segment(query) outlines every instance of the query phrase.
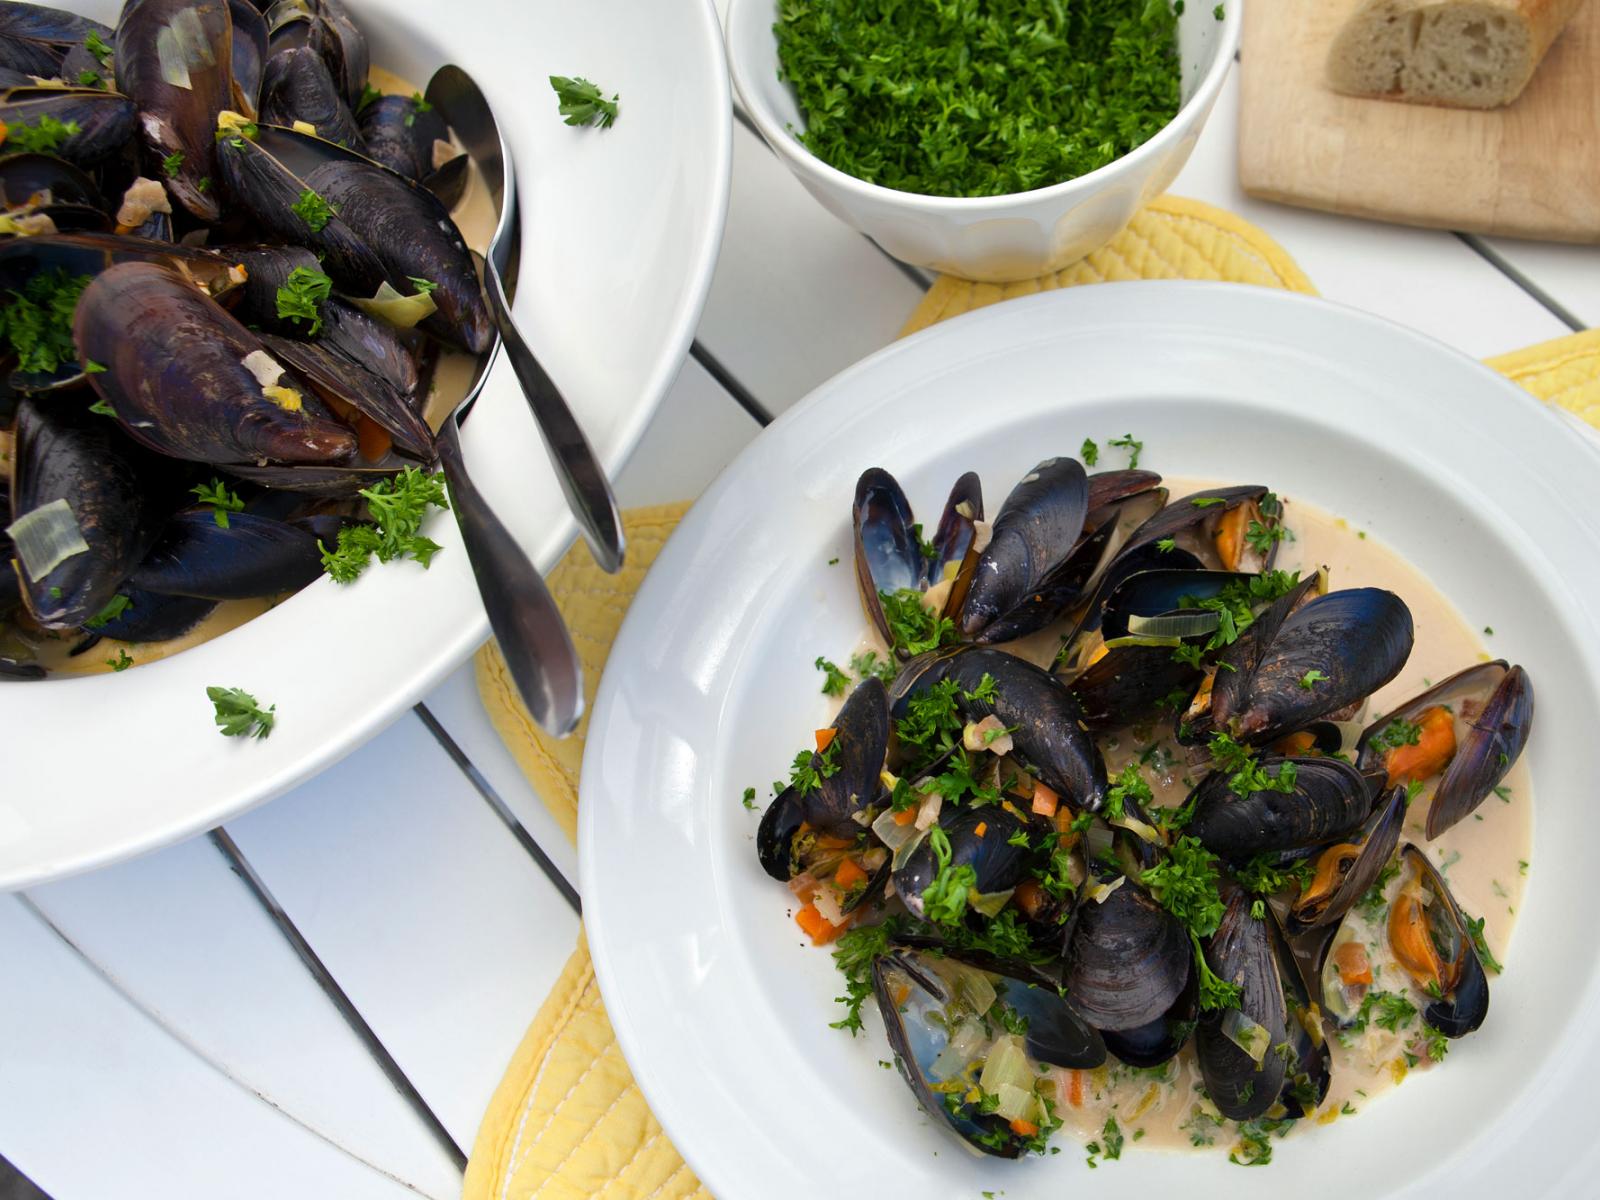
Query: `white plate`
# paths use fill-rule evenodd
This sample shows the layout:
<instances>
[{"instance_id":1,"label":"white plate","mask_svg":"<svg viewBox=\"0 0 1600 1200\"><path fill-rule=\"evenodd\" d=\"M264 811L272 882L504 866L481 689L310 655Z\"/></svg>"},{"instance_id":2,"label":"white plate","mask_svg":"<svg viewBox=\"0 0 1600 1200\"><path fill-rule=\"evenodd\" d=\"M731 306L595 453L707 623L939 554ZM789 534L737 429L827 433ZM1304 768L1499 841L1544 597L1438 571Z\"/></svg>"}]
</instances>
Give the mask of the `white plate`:
<instances>
[{"instance_id":1,"label":"white plate","mask_svg":"<svg viewBox=\"0 0 1600 1200\"><path fill-rule=\"evenodd\" d=\"M1084 1156L1065 1138L1060 1156L1014 1164L974 1158L922 1117L895 1071L874 1014L864 1040L828 1028L841 986L828 954L809 948L786 914L788 895L759 869L741 790L770 782L827 710L812 659L848 648L863 627L850 562L849 506L858 472L874 463L892 470L919 506L936 507L959 472L974 468L998 495L1038 459L1131 430L1148 444L1142 464L1164 473L1266 481L1372 531L1418 565L1538 681L1540 729L1529 750L1540 814L1530 884L1488 1025L1453 1050L1446 1068L1415 1077L1363 1115L1282 1142L1270 1170L1240 1171L1223 1156L1129 1152L1092 1176L1121 1195L1267 1197L1590 1195L1598 1154L1590 1125L1600 991L1591 933L1593 858L1600 834L1592 748L1600 695L1600 588L1595 450L1522 390L1441 345L1367 315L1281 292L1212 284L1133 283L1060 291L987 308L892 346L826 384L764 432L702 497L665 548L627 616L600 690L583 765L579 847L588 936L610 1016L635 1075L673 1142L720 1200L797 1200L869 1190L874 1197L1062 1197L1086 1180Z\"/></svg>"},{"instance_id":2,"label":"white plate","mask_svg":"<svg viewBox=\"0 0 1600 1200\"><path fill-rule=\"evenodd\" d=\"M394 0L348 0L377 65L423 83L438 64L456 61L479 79L513 148L522 207L523 261L515 311L521 329L569 399L608 472L620 470L683 362L710 280L726 212L731 150L731 109L719 28L710 0L625 0L411 3ZM304 780L373 735L465 658L489 633L454 521L442 515L426 531L445 546L428 572L408 563L375 568L350 588L320 580L271 612L204 646L123 674L0 687L0 726L5 782L0 789L0 888L21 887L129 856L207 829ZM480 487L537 562L550 566L571 539L574 527L510 368L502 357L463 433L465 456ZM222 738L213 725L207 685L240 686L278 707L278 726L267 741ZM565 126L547 75L583 75L621 96L618 122L607 131ZM110 24L121 6L114 0L68 4Z\"/></svg>"}]
</instances>

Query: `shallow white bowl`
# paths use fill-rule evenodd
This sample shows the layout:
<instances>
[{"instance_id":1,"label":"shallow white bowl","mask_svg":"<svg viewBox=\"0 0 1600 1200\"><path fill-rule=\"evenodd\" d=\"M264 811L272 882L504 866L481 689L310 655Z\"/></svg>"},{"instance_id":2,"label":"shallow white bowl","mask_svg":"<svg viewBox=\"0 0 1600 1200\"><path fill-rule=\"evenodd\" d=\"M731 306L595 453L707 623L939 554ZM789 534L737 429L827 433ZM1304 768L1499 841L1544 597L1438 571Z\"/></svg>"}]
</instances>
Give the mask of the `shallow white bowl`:
<instances>
[{"instance_id":1,"label":"shallow white bowl","mask_svg":"<svg viewBox=\"0 0 1600 1200\"><path fill-rule=\"evenodd\" d=\"M372 62L421 84L447 60L468 68L483 87L513 148L522 210L522 266L514 310L521 329L569 399L608 472L620 470L682 364L711 276L725 217L731 147L730 102L717 20L709 0L595 0L580 6L552 1L451 0L448 5L348 0L371 46ZM428 572L406 562L377 567L345 589L324 578L248 625L194 650L120 674L0 687L0 889L24 886L129 856L207 829L311 776L378 731L464 659L489 631L453 518L441 514L425 530L445 546ZM549 567L572 538L574 527L513 374L503 356L463 431L464 454L480 487L537 562ZM267 741L222 738L213 725L207 685L240 686L278 707L278 726ZM546 76L582 74L621 96L621 116L609 131L563 125ZM78 0L77 11L114 23L118 0Z\"/></svg>"},{"instance_id":2,"label":"shallow white bowl","mask_svg":"<svg viewBox=\"0 0 1600 1200\"><path fill-rule=\"evenodd\" d=\"M1088 1183L1121 1196L1228 1196L1232 1200L1591 1195L1600 1152L1589 1117L1600 1050L1600 972L1588 927L1600 809L1593 801L1593 715L1600 710L1600 454L1550 411L1508 381L1437 343L1364 314L1287 293L1217 284L1134 283L1050 293L968 314L890 347L827 383L765 431L700 499L663 551L626 618L600 689L583 766L579 848L588 937L610 1018L641 1087L674 1144L720 1200L806 1200L867 1190L886 1198L1064 1197ZM818 653L843 654L864 628L851 567L850 503L858 472L873 464L891 469L916 504L936 507L959 472L975 469L997 495L1038 459L1131 430L1147 444L1141 465L1172 475L1259 480L1352 521L1420 567L1475 625L1493 625L1495 650L1527 666L1538 688L1538 726L1528 751L1538 812L1529 884L1485 1028L1455 1046L1444 1068L1416 1075L1351 1119L1305 1131L1276 1146L1271 1169L1239 1171L1225 1156L1128 1151L1090 1176L1069 1138L1058 1156L1018 1163L976 1159L922 1117L897 1072L878 1067L889 1055L875 1014L861 1039L828 1028L842 984L827 953L809 948L787 914L789 895L759 869L753 840L759 816L740 806L742 789L776 778L807 732L830 719L812 662Z\"/></svg>"},{"instance_id":3,"label":"shallow white bowl","mask_svg":"<svg viewBox=\"0 0 1600 1200\"><path fill-rule=\"evenodd\" d=\"M1213 16L1213 4L1190 0L1179 22L1183 105L1176 117L1146 143L1106 166L1077 179L1024 193L980 198L934 197L899 191L860 180L823 162L802 145L794 132L805 125L790 86L778 78L777 40L773 30L779 0L728 0L726 36L730 72L742 104L759 131L806 188L825 208L905 262L980 281L1005 281L1030 278L1065 266L1102 247L1127 225L1139 208L1171 184L1187 161L1238 50L1241 0L1228 0L1221 22Z\"/></svg>"}]
</instances>

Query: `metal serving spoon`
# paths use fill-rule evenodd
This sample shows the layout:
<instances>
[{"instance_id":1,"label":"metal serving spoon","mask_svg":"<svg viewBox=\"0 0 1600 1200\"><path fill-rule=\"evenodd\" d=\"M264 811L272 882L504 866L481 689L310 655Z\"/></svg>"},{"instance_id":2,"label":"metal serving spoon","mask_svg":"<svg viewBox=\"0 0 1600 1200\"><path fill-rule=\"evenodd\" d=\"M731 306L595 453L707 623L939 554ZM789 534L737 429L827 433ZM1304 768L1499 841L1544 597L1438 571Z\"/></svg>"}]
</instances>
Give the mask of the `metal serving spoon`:
<instances>
[{"instance_id":1,"label":"metal serving spoon","mask_svg":"<svg viewBox=\"0 0 1600 1200\"><path fill-rule=\"evenodd\" d=\"M620 570L624 556L624 539L614 497L605 474L560 391L523 340L512 319L508 297L515 291L520 231L513 162L485 96L467 72L452 64L437 69L426 88L425 99L438 109L480 171L498 221L486 253L485 292L508 357L535 418L568 503L598 564L610 574Z\"/></svg>"}]
</instances>

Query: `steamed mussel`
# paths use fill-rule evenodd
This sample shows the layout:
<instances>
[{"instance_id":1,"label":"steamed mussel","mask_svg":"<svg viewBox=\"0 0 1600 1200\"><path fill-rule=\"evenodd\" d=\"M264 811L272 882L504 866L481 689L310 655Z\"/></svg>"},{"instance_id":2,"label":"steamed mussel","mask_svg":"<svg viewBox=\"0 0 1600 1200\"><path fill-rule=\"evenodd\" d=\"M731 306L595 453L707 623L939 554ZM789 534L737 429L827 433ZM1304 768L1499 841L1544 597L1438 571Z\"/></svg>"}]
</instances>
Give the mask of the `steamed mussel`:
<instances>
[{"instance_id":1,"label":"steamed mussel","mask_svg":"<svg viewBox=\"0 0 1600 1200\"><path fill-rule=\"evenodd\" d=\"M366 40L338 0L128 0L114 28L47 7L0 0L0 380L0 488L6 503L0 542L0 658L6 679L138 663L122 646L213 635L327 573L348 581L372 556L426 559L437 547L413 523L444 498L436 479L420 472L435 463L434 436L424 411L441 344L480 354L491 340L474 261L443 201L418 183L455 152L450 129L418 92L389 98L369 85ZM362 156L357 112L367 108L401 174ZM398 534L371 524L381 499L400 519Z\"/></svg>"},{"instance_id":2,"label":"steamed mussel","mask_svg":"<svg viewBox=\"0 0 1600 1200\"><path fill-rule=\"evenodd\" d=\"M1060 456L1032 468L989 523L975 474L958 479L930 537L917 522L907 490L882 467L861 474L851 508L856 584L873 645L844 669L818 659L843 707L763 814L756 845L763 868L791 885L798 922L816 945L833 943L849 982L845 1028L860 1028L862 1000L872 994L903 1077L928 1115L976 1151L1006 1157L1039 1151L1057 1124L1092 1139L1090 1157L1130 1137L1205 1145L1230 1135L1235 1162L1265 1162L1271 1142L1308 1116L1324 1123L1483 1022L1492 963L1486 926L1462 909L1444 876L1457 852L1421 843L1476 811L1515 767L1531 728L1532 694L1525 670L1495 661L1465 670L1396 707L1389 686L1415 670L1413 590L1337 586L1313 555L1335 547L1336 526L1256 485L1185 490L1175 503L1153 471L1097 471ZM1048 1029L1067 1032L1075 1065L1038 1052L1015 996L1050 997Z\"/></svg>"}]
</instances>

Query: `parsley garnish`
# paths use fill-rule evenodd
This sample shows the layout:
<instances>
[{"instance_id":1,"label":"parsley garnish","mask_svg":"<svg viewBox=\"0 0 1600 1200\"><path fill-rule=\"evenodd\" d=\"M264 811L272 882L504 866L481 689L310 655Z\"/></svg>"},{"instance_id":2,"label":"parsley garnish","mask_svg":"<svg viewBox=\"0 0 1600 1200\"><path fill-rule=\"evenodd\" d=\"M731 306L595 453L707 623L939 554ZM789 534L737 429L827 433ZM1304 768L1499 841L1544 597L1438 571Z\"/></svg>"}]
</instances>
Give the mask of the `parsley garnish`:
<instances>
[{"instance_id":1,"label":"parsley garnish","mask_svg":"<svg viewBox=\"0 0 1600 1200\"><path fill-rule=\"evenodd\" d=\"M1195 508L1207 508L1226 503L1225 498L1220 497L1202 496L1192 498L1190 502Z\"/></svg>"},{"instance_id":2,"label":"parsley garnish","mask_svg":"<svg viewBox=\"0 0 1600 1200\"><path fill-rule=\"evenodd\" d=\"M102 398L97 397L95 401L90 405L88 411L95 414L110 417L115 419L117 414L114 408Z\"/></svg>"},{"instance_id":3,"label":"parsley garnish","mask_svg":"<svg viewBox=\"0 0 1600 1200\"><path fill-rule=\"evenodd\" d=\"M798 752L791 766L790 784L802 796L818 790L823 779L830 778L839 770L836 743L831 742L826 749L815 753L804 751ZM812 765L813 756L816 760L816 766Z\"/></svg>"},{"instance_id":4,"label":"parsley garnish","mask_svg":"<svg viewBox=\"0 0 1600 1200\"><path fill-rule=\"evenodd\" d=\"M851 673L862 680L874 675L886 684L891 683L898 673L898 664L891 658L880 661L875 651L870 650L851 656L849 667Z\"/></svg>"},{"instance_id":5,"label":"parsley garnish","mask_svg":"<svg viewBox=\"0 0 1600 1200\"><path fill-rule=\"evenodd\" d=\"M569 126L595 125L602 129L612 127L618 115L618 96L614 94L610 100L606 100L599 86L581 77L567 77L551 75L549 81L559 100L559 114Z\"/></svg>"},{"instance_id":6,"label":"parsley garnish","mask_svg":"<svg viewBox=\"0 0 1600 1200\"><path fill-rule=\"evenodd\" d=\"M408 276L408 281L415 287L417 295L430 295L437 289L438 283L423 277Z\"/></svg>"},{"instance_id":7,"label":"parsley garnish","mask_svg":"<svg viewBox=\"0 0 1600 1200\"><path fill-rule=\"evenodd\" d=\"M1478 958L1485 969L1495 974L1502 973L1503 967L1488 948L1484 935L1485 918L1466 918L1466 925Z\"/></svg>"},{"instance_id":8,"label":"parsley garnish","mask_svg":"<svg viewBox=\"0 0 1600 1200\"><path fill-rule=\"evenodd\" d=\"M836 697L843 696L849 688L850 677L835 664L824 657L818 657L813 665L825 674L825 679L821 690L822 694Z\"/></svg>"},{"instance_id":9,"label":"parsley garnish","mask_svg":"<svg viewBox=\"0 0 1600 1200\"><path fill-rule=\"evenodd\" d=\"M1402 718L1396 718L1383 727L1373 738L1370 744L1371 748L1380 754L1407 745L1417 745L1420 739L1421 726L1406 721Z\"/></svg>"},{"instance_id":10,"label":"parsley garnish","mask_svg":"<svg viewBox=\"0 0 1600 1200\"><path fill-rule=\"evenodd\" d=\"M113 47L105 42L99 35L97 31L91 30L87 35L83 43L86 50L92 55L104 66L106 60L113 52Z\"/></svg>"},{"instance_id":11,"label":"parsley garnish","mask_svg":"<svg viewBox=\"0 0 1600 1200\"><path fill-rule=\"evenodd\" d=\"M431 507L449 509L442 472L429 474L409 465L402 473L358 493L366 500L374 524L348 525L340 529L335 550L330 550L319 542L324 570L339 583L350 583L365 570L374 554L381 563L407 556L427 567L440 546L417 532Z\"/></svg>"},{"instance_id":12,"label":"parsley garnish","mask_svg":"<svg viewBox=\"0 0 1600 1200\"><path fill-rule=\"evenodd\" d=\"M174 178L179 174L185 159L185 151L179 150L162 159L162 167L165 174L170 178Z\"/></svg>"},{"instance_id":13,"label":"parsley garnish","mask_svg":"<svg viewBox=\"0 0 1600 1200\"><path fill-rule=\"evenodd\" d=\"M968 893L976 884L976 870L970 863L952 867L952 849L948 836L939 825L930 827L928 840L936 861L935 877L922 892L923 913L928 920L937 925L952 926L960 924L966 912Z\"/></svg>"},{"instance_id":14,"label":"parsley garnish","mask_svg":"<svg viewBox=\"0 0 1600 1200\"><path fill-rule=\"evenodd\" d=\"M197 497L197 505L212 507L215 524L224 529L229 528L228 513L240 511L244 508L244 502L221 481L214 477L210 483L198 485L189 490Z\"/></svg>"},{"instance_id":15,"label":"parsley garnish","mask_svg":"<svg viewBox=\"0 0 1600 1200\"><path fill-rule=\"evenodd\" d=\"M80 126L74 121L63 122L48 114L43 114L33 123L22 122L8 126L6 133L7 152L18 151L45 154L53 154L62 143L80 132Z\"/></svg>"},{"instance_id":16,"label":"parsley garnish","mask_svg":"<svg viewBox=\"0 0 1600 1200\"><path fill-rule=\"evenodd\" d=\"M910 589L901 589L894 592L880 592L879 597L894 648L902 649L910 656L921 654L957 640L957 632L953 620L934 613L922 604L920 592Z\"/></svg>"},{"instance_id":17,"label":"parsley garnish","mask_svg":"<svg viewBox=\"0 0 1600 1200\"><path fill-rule=\"evenodd\" d=\"M319 232L326 227L335 213L323 198L310 188L305 188L290 210L301 218L311 232Z\"/></svg>"},{"instance_id":18,"label":"parsley garnish","mask_svg":"<svg viewBox=\"0 0 1600 1200\"><path fill-rule=\"evenodd\" d=\"M1181 103L1174 16L1166 3L1036 4L1026 0L987 0L983 5L880 4L846 0L779 5L777 31L780 75L794 87L806 128L797 135L810 151L829 165L869 182L903 191L946 196L996 195L1026 191L1088 174L1144 142L1172 119Z\"/></svg>"},{"instance_id":19,"label":"parsley garnish","mask_svg":"<svg viewBox=\"0 0 1600 1200\"><path fill-rule=\"evenodd\" d=\"M1214 973L1205 957L1199 938L1190 932L1195 966L1198 974L1199 988L1199 1005L1202 1010L1213 1010L1237 1007L1242 997L1242 986L1223 979Z\"/></svg>"},{"instance_id":20,"label":"parsley garnish","mask_svg":"<svg viewBox=\"0 0 1600 1200\"><path fill-rule=\"evenodd\" d=\"M1092 467L1097 465L1099 456L1099 449L1097 443L1091 439L1085 438L1080 448L1080 457L1086 466Z\"/></svg>"},{"instance_id":21,"label":"parsley garnish","mask_svg":"<svg viewBox=\"0 0 1600 1200\"><path fill-rule=\"evenodd\" d=\"M99 629L121 616L129 609L133 607L131 599L125 594L118 593L93 617L84 623L87 629Z\"/></svg>"},{"instance_id":22,"label":"parsley garnish","mask_svg":"<svg viewBox=\"0 0 1600 1200\"><path fill-rule=\"evenodd\" d=\"M1276 762L1276 771L1273 775L1260 765L1251 749L1237 742L1226 734L1219 733L1212 736L1208 747L1213 769L1228 775L1228 787L1235 795L1244 798L1261 791L1294 792L1298 769L1293 762L1283 759Z\"/></svg>"},{"instance_id":23,"label":"parsley garnish","mask_svg":"<svg viewBox=\"0 0 1600 1200\"><path fill-rule=\"evenodd\" d=\"M1217 857L1203 847L1198 838L1180 835L1168 849L1168 856L1165 861L1140 873L1140 880L1149 890L1158 903L1199 937L1210 937L1216 930L1225 911L1217 890L1218 877Z\"/></svg>"},{"instance_id":24,"label":"parsley garnish","mask_svg":"<svg viewBox=\"0 0 1600 1200\"><path fill-rule=\"evenodd\" d=\"M134 665L135 661L128 654L125 648L120 648L116 658L105 660L106 664L115 672L120 672Z\"/></svg>"},{"instance_id":25,"label":"parsley garnish","mask_svg":"<svg viewBox=\"0 0 1600 1200\"><path fill-rule=\"evenodd\" d=\"M1108 445L1128 449L1130 453L1129 470L1136 469L1138 465L1140 454L1144 447L1144 443L1133 438L1132 434L1126 434L1119 438L1108 440Z\"/></svg>"},{"instance_id":26,"label":"parsley garnish","mask_svg":"<svg viewBox=\"0 0 1600 1200\"><path fill-rule=\"evenodd\" d=\"M1242 887L1258 896L1275 895L1292 887L1303 891L1315 874L1314 859L1305 858L1287 866L1278 866L1277 855L1271 852L1263 852L1254 856L1241 868L1235 872L1235 879Z\"/></svg>"},{"instance_id":27,"label":"parsley garnish","mask_svg":"<svg viewBox=\"0 0 1600 1200\"><path fill-rule=\"evenodd\" d=\"M1154 800L1152 790L1143 777L1138 762L1130 762L1121 772L1108 790L1105 810L1107 819L1113 823L1125 818L1125 803L1130 798L1145 812Z\"/></svg>"},{"instance_id":28,"label":"parsley garnish","mask_svg":"<svg viewBox=\"0 0 1600 1200\"><path fill-rule=\"evenodd\" d=\"M1173 551L1175 547L1175 539L1170 537L1160 539L1156 542L1156 546L1159 552L1164 553L1169 553Z\"/></svg>"},{"instance_id":29,"label":"parsley garnish","mask_svg":"<svg viewBox=\"0 0 1600 1200\"><path fill-rule=\"evenodd\" d=\"M756 808L755 802L756 790L754 787L747 787L744 791L741 798L743 807L750 811Z\"/></svg>"},{"instance_id":30,"label":"parsley garnish","mask_svg":"<svg viewBox=\"0 0 1600 1200\"><path fill-rule=\"evenodd\" d=\"M433 106L424 98L420 92L414 92L410 100L411 107L404 119L403 123L405 127L410 128L414 125L415 117L419 114L427 113L433 111Z\"/></svg>"},{"instance_id":31,"label":"parsley garnish","mask_svg":"<svg viewBox=\"0 0 1600 1200\"><path fill-rule=\"evenodd\" d=\"M310 322L305 334L310 336L318 333L322 325L322 305L331 295L332 279L320 270L304 267L295 267L286 278L285 284L276 290L276 309L279 318L295 322Z\"/></svg>"},{"instance_id":32,"label":"parsley garnish","mask_svg":"<svg viewBox=\"0 0 1600 1200\"><path fill-rule=\"evenodd\" d=\"M1392 1032L1398 1032L1413 1021L1418 1011L1408 997L1401 993L1381 991L1369 991L1364 998L1356 1016L1353 1027L1356 1032L1364 1031L1370 1022L1375 1021L1378 1026Z\"/></svg>"},{"instance_id":33,"label":"parsley garnish","mask_svg":"<svg viewBox=\"0 0 1600 1200\"><path fill-rule=\"evenodd\" d=\"M1281 1135L1291 1122L1285 1120L1260 1119L1241 1123L1239 1127L1240 1141L1229 1154L1229 1161L1235 1165L1250 1167L1267 1166L1272 1160L1270 1137L1274 1134Z\"/></svg>"},{"instance_id":34,"label":"parsley garnish","mask_svg":"<svg viewBox=\"0 0 1600 1200\"><path fill-rule=\"evenodd\" d=\"M1310 669L1298 681L1301 688L1309 691L1314 689L1316 683L1326 681L1329 677L1319 669Z\"/></svg>"},{"instance_id":35,"label":"parsley garnish","mask_svg":"<svg viewBox=\"0 0 1600 1200\"><path fill-rule=\"evenodd\" d=\"M105 90L105 84L98 72L86 69L79 72L76 78L78 85L85 88L91 88Z\"/></svg>"},{"instance_id":36,"label":"parsley garnish","mask_svg":"<svg viewBox=\"0 0 1600 1200\"><path fill-rule=\"evenodd\" d=\"M237 688L213 687L207 687L207 696L213 702L215 710L215 722L224 736L250 736L263 739L269 735L275 725L275 705L263 711L254 696Z\"/></svg>"},{"instance_id":37,"label":"parsley garnish","mask_svg":"<svg viewBox=\"0 0 1600 1200\"><path fill-rule=\"evenodd\" d=\"M59 268L39 272L28 279L20 291L12 289L7 292L7 302L0 309L0 339L8 343L17 357L17 369L24 373L54 373L64 365L75 361L77 352L73 339L73 318L78 300L91 278Z\"/></svg>"},{"instance_id":38,"label":"parsley garnish","mask_svg":"<svg viewBox=\"0 0 1600 1200\"><path fill-rule=\"evenodd\" d=\"M889 950L891 938L901 924L899 917L892 917L880 924L853 928L838 937L833 955L834 963L845 976L847 983L846 995L835 998L837 1002L846 1006L846 1014L841 1020L831 1023L830 1027L849 1030L852 1036L862 1028L860 1017L861 1006L872 993L872 965Z\"/></svg>"},{"instance_id":39,"label":"parsley garnish","mask_svg":"<svg viewBox=\"0 0 1600 1200\"><path fill-rule=\"evenodd\" d=\"M364 84L361 94L353 110L354 114L358 116L369 106L384 95L381 90L369 84Z\"/></svg>"}]
</instances>

